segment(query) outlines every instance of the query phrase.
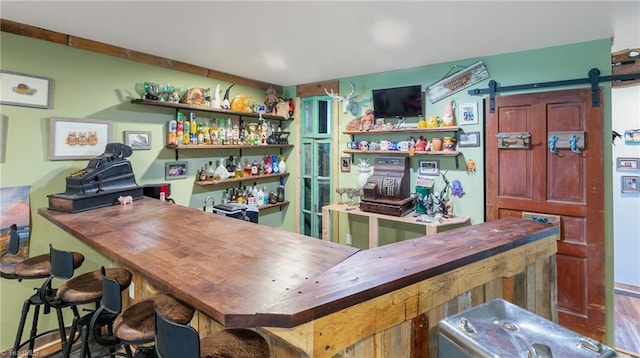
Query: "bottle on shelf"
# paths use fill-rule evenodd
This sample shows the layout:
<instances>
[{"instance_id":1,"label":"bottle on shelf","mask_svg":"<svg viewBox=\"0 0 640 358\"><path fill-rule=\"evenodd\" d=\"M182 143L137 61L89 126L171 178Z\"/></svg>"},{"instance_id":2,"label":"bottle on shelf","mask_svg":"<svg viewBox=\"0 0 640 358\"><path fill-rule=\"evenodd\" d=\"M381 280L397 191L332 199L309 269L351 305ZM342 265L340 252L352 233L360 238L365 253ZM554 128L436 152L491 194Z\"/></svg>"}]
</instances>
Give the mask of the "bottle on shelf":
<instances>
[{"instance_id":1,"label":"bottle on shelf","mask_svg":"<svg viewBox=\"0 0 640 358\"><path fill-rule=\"evenodd\" d=\"M206 176L207 180L214 180L215 176L215 168L214 170L212 161L209 161L208 164L208 168L206 168Z\"/></svg>"},{"instance_id":2,"label":"bottle on shelf","mask_svg":"<svg viewBox=\"0 0 640 358\"><path fill-rule=\"evenodd\" d=\"M250 163L249 163L247 158L245 158L244 161L244 171L243 173L244 177L247 177L251 176L252 167L251 167Z\"/></svg>"},{"instance_id":3,"label":"bottle on shelf","mask_svg":"<svg viewBox=\"0 0 640 358\"><path fill-rule=\"evenodd\" d=\"M262 206L265 204L264 199L265 199L264 190L261 188L260 187L256 196L256 202L258 206ZM265 189L266 191L266 186Z\"/></svg>"},{"instance_id":4,"label":"bottle on shelf","mask_svg":"<svg viewBox=\"0 0 640 358\"><path fill-rule=\"evenodd\" d=\"M257 181L256 183L254 180L252 189L251 191L253 196L256 197L258 196L258 192L259 192L257 185Z\"/></svg>"}]
</instances>

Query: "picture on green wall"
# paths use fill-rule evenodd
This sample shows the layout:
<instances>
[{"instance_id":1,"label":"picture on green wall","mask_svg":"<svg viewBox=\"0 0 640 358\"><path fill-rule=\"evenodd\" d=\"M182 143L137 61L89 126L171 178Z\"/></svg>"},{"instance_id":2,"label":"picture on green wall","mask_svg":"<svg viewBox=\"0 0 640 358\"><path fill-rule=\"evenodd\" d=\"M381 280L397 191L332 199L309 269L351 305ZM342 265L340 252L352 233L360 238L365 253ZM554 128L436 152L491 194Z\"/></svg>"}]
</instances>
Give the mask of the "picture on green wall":
<instances>
[{"instance_id":1,"label":"picture on green wall","mask_svg":"<svg viewBox=\"0 0 640 358\"><path fill-rule=\"evenodd\" d=\"M17 186L15 187L4 187L0 188L0 196L2 199L2 205L0 205L0 256L10 255L7 250L9 235L9 230L12 228L17 231L20 238L20 244L17 256L28 258L29 254L30 222L30 202L29 198L30 186ZM1 263L2 265L15 263L17 260L5 260L4 257Z\"/></svg>"},{"instance_id":2,"label":"picture on green wall","mask_svg":"<svg viewBox=\"0 0 640 358\"><path fill-rule=\"evenodd\" d=\"M39 108L47 109L51 107L51 93L52 81L50 78L0 70L0 104Z\"/></svg>"}]
</instances>

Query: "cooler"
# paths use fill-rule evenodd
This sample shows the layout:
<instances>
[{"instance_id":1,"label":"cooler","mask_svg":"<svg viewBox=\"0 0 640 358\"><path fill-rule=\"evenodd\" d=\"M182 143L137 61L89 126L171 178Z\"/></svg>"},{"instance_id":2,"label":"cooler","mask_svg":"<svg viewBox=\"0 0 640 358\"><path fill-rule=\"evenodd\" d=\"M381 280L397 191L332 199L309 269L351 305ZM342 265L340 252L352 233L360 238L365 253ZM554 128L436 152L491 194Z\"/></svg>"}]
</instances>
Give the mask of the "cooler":
<instances>
[{"instance_id":1,"label":"cooler","mask_svg":"<svg viewBox=\"0 0 640 358\"><path fill-rule=\"evenodd\" d=\"M590 338L582 336L509 302L502 299L496 299L441 320L438 325L438 358L490 357L503 358L519 358L536 357L540 358L563 357L618 357L617 353L610 348Z\"/></svg>"},{"instance_id":2,"label":"cooler","mask_svg":"<svg viewBox=\"0 0 640 358\"><path fill-rule=\"evenodd\" d=\"M258 223L258 219L259 211L257 206L251 206L244 204L230 203L228 204L220 204L213 206L214 212L219 215L223 215L234 218L241 219L255 223Z\"/></svg>"}]
</instances>

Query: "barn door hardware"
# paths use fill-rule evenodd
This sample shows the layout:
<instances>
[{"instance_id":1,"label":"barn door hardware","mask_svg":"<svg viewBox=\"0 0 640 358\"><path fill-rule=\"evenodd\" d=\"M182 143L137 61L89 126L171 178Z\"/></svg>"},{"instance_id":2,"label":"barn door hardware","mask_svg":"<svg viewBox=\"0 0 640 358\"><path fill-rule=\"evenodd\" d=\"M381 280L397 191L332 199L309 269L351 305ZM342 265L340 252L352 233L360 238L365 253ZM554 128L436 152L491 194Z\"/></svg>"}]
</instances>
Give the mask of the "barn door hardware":
<instances>
[{"instance_id":1,"label":"barn door hardware","mask_svg":"<svg viewBox=\"0 0 640 358\"><path fill-rule=\"evenodd\" d=\"M496 93L501 92L519 91L523 90L553 87L567 86L583 84L590 84L592 96L592 107L599 107L599 92L598 88L600 82L617 81L624 81L640 79L640 73L625 74L609 76L600 76L600 70L596 68L592 68L588 74L588 78L537 83L510 86L498 87L496 80L489 81L487 89L473 89L468 91L469 95L489 94L489 109L490 113L495 113L495 97Z\"/></svg>"},{"instance_id":2,"label":"barn door hardware","mask_svg":"<svg viewBox=\"0 0 640 358\"><path fill-rule=\"evenodd\" d=\"M558 149L570 149L574 153L580 154L582 149L584 149L585 145L585 131L561 131L557 132L548 132L548 147L550 152L554 154L558 154Z\"/></svg>"},{"instance_id":3,"label":"barn door hardware","mask_svg":"<svg viewBox=\"0 0 640 358\"><path fill-rule=\"evenodd\" d=\"M531 145L531 134L528 132L509 132L505 133L499 133L495 136L498 138L498 149L530 149Z\"/></svg>"}]
</instances>

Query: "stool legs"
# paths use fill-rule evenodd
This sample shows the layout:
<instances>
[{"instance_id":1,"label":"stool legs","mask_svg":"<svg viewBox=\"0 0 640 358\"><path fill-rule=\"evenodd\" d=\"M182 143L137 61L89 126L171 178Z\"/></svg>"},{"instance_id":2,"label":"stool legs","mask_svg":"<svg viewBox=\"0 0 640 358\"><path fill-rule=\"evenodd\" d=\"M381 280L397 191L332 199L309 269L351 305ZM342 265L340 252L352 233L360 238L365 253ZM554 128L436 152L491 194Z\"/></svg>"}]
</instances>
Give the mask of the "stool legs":
<instances>
[{"instance_id":1,"label":"stool legs","mask_svg":"<svg viewBox=\"0 0 640 358\"><path fill-rule=\"evenodd\" d=\"M19 324L18 329L15 340L13 349L10 355L17 357L18 355L18 350L20 349L21 343L22 335L26 321L27 316L30 309L31 303L31 298L24 301L22 310ZM33 356L31 351L28 353L30 358ZM35 316L33 320L36 320ZM37 317L37 312L36 315Z\"/></svg>"}]
</instances>

